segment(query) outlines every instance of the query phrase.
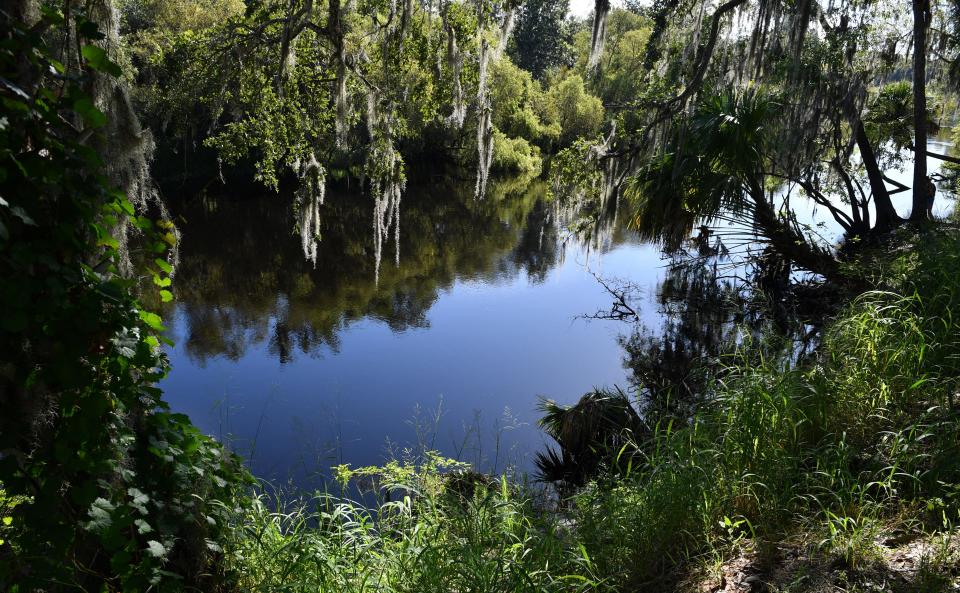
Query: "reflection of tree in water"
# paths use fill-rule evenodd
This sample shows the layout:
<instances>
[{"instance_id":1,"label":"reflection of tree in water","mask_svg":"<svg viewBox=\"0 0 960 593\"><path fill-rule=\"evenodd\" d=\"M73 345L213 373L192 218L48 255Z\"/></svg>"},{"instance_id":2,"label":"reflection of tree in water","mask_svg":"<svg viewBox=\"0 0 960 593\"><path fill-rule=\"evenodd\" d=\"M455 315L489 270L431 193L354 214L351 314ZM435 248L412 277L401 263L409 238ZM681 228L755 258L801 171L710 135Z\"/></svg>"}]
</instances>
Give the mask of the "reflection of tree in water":
<instances>
[{"instance_id":1,"label":"reflection of tree in water","mask_svg":"<svg viewBox=\"0 0 960 593\"><path fill-rule=\"evenodd\" d=\"M629 381L643 408L644 415L652 419L670 418L688 419L693 409L705 395L708 378L717 370L721 357L737 341L739 329L747 317L746 303L734 282L722 277L719 254L693 256L682 251L672 257L665 277L658 288L656 299L663 320L658 332L641 326L619 340L625 352L625 365L631 372Z\"/></svg>"},{"instance_id":2,"label":"reflection of tree in water","mask_svg":"<svg viewBox=\"0 0 960 593\"><path fill-rule=\"evenodd\" d=\"M795 361L809 352L825 312L823 308L804 306L804 294L816 288L806 282L792 281L790 267L767 252L748 267L730 260L721 241L711 242L711 231L704 226L687 247L671 255L666 274L657 290L656 301L662 321L659 329L638 325L629 335L619 338L625 353L624 364L630 371L629 382L647 418L652 421L671 419L686 421L691 417L695 407L709 397L711 381L723 376L723 370L731 361L726 359L744 339L764 336L750 352L770 355L772 350L788 349Z\"/></svg>"},{"instance_id":3,"label":"reflection of tree in water","mask_svg":"<svg viewBox=\"0 0 960 593\"><path fill-rule=\"evenodd\" d=\"M292 360L298 351L316 356L325 348L338 351L341 332L353 322L366 318L377 319L396 332L429 326L427 314L440 293L459 279L495 282L525 271L532 281L541 281L557 261L556 231L550 223L542 184L526 182L493 186L484 200L474 200L469 187L434 187L429 191L409 191L402 221L400 266L384 264L375 284L373 250L368 231L371 205L348 194L328 195L320 231L323 237L315 266L303 260L298 241L289 232L292 214L286 201L269 197L256 200L196 199L180 207L183 232L182 255L174 286L186 329L182 340L189 355L201 364L209 357L221 355L238 360L252 344L263 344L282 363Z\"/></svg>"},{"instance_id":4,"label":"reflection of tree in water","mask_svg":"<svg viewBox=\"0 0 960 593\"><path fill-rule=\"evenodd\" d=\"M545 280L548 273L556 264L558 260L558 235L556 226L551 223L550 215L550 205L543 201L537 201L527 215L525 224L512 254L511 261L516 268L525 270L533 283L541 283Z\"/></svg>"}]
</instances>

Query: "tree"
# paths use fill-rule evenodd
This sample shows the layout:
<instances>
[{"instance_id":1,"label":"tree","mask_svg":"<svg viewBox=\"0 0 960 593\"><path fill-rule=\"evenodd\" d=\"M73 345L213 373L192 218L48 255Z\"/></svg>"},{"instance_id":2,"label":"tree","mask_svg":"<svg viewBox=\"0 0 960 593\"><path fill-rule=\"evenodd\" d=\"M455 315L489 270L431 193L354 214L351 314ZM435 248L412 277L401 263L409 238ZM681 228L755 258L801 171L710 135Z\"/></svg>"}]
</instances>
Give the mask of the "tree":
<instances>
[{"instance_id":1,"label":"tree","mask_svg":"<svg viewBox=\"0 0 960 593\"><path fill-rule=\"evenodd\" d=\"M584 80L578 75L573 74L550 86L547 94L551 107L555 114L562 131L559 140L560 146L567 146L580 137L592 138L599 132L604 118L604 108L600 99L592 95L587 91Z\"/></svg>"},{"instance_id":2,"label":"tree","mask_svg":"<svg viewBox=\"0 0 960 593\"><path fill-rule=\"evenodd\" d=\"M826 211L851 239L887 232L902 221L892 204L886 178L878 160L887 139L868 123L874 106L873 88L908 66L897 58L905 49L902 31L903 10L878 1L868 13L848 2L827 7L815 2L773 5L742 0L719 3L675 1L655 4L650 14L654 24L648 46L642 94L617 111L630 112L616 138L605 144L600 161L612 185L621 187L638 207L636 219L650 234L676 238L678 227L687 232L700 222L730 217L768 242L800 268L826 275L837 270L830 247L817 245L814 229L798 224L795 203L807 199ZM913 28L913 131L918 163L913 197L925 206L914 214L920 217L932 204L921 156L925 151L927 120L925 81L925 31L945 28L929 24L942 11L919 5ZM748 104L759 89L776 100L778 110L757 122L764 134L736 134L728 140L749 143L764 139L762 146L726 146L707 153L695 143L741 127L740 115L755 114ZM687 169L705 183L719 183L717 191L691 186L676 173ZM750 154L762 150L750 169L732 168L738 154ZM751 205L730 200L729 188L742 188ZM672 185L688 189L657 196L647 194ZM729 121L715 120L720 99L727 103L720 111Z\"/></svg>"},{"instance_id":3,"label":"tree","mask_svg":"<svg viewBox=\"0 0 960 593\"><path fill-rule=\"evenodd\" d=\"M935 189L927 174L926 158L927 134L926 86L927 80L927 32L931 24L931 0L912 0L913 30L913 103L916 156L914 160L912 221L925 221L931 218L935 193Z\"/></svg>"},{"instance_id":4,"label":"tree","mask_svg":"<svg viewBox=\"0 0 960 593\"><path fill-rule=\"evenodd\" d=\"M509 4L484 0L477 2L447 1L428 6L410 1L397 4L384 1L351 3L334 0L322 6L312 0L270 1L252 5L246 13L200 35L186 37L170 57L187 56L177 82L206 107L214 132L206 141L228 164L252 158L258 180L276 190L282 176L293 174L298 178L296 227L307 259L316 260L319 219L326 187L331 177L360 177L374 204L373 244L378 278L380 261L391 241L396 262L400 204L406 183L405 146L431 133L458 144L454 149L463 152L462 161L476 163L478 196L484 194L493 154L493 107L489 92L489 67L504 50L513 13ZM476 142L465 146L461 142L466 127L475 130Z\"/></svg>"},{"instance_id":5,"label":"tree","mask_svg":"<svg viewBox=\"0 0 960 593\"><path fill-rule=\"evenodd\" d=\"M537 79L542 79L551 68L567 63L570 53L570 31L565 21L569 8L569 0L526 0L518 10L511 43L508 47L508 51L516 64L533 75Z\"/></svg>"}]
</instances>

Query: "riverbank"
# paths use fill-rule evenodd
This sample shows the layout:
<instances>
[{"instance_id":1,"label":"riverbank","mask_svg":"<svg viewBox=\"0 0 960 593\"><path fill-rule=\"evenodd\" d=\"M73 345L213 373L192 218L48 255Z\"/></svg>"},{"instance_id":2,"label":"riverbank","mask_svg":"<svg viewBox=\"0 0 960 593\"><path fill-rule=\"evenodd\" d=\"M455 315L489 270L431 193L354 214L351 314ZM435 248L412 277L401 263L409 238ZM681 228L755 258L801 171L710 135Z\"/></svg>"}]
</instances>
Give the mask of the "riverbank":
<instances>
[{"instance_id":1,"label":"riverbank","mask_svg":"<svg viewBox=\"0 0 960 593\"><path fill-rule=\"evenodd\" d=\"M957 524L960 519L960 419L957 390L960 373L960 280L955 272L960 255L960 233L948 225L920 237L903 230L895 256L875 265L877 289L860 295L826 328L816 357L797 368L777 358L758 358L749 343L729 362L731 369L689 426L658 426L625 477L600 479L559 504L532 484L486 478L436 456L377 468L339 468L341 484L364 484L380 494L372 509L330 495L278 502L262 495L235 515L222 555L226 588L248 591L531 591L535 590L696 591L949 591L958 586Z\"/></svg>"}]
</instances>

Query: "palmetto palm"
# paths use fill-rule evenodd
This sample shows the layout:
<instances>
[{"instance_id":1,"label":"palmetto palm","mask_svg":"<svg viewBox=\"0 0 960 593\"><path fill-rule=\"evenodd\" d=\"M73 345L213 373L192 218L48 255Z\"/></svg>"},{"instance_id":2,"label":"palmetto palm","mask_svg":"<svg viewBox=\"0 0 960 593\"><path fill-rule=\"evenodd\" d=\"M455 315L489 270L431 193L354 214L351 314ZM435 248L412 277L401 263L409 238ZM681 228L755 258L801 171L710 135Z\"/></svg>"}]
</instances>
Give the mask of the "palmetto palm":
<instances>
[{"instance_id":1,"label":"palmetto palm","mask_svg":"<svg viewBox=\"0 0 960 593\"><path fill-rule=\"evenodd\" d=\"M562 406L551 400L542 400L538 408L544 414L538 422L546 433L558 443L559 451L552 448L537 454L535 461L542 480L577 487L596 475L603 466L616 466L617 459L626 444L644 439L647 432L647 427L622 389L613 390L595 390L584 395L575 405L568 407Z\"/></svg>"},{"instance_id":2,"label":"palmetto palm","mask_svg":"<svg viewBox=\"0 0 960 593\"><path fill-rule=\"evenodd\" d=\"M676 126L674 135L661 157L652 161L630 180L626 191L635 208L633 223L644 238L675 245L689 237L696 225L712 222L724 213L739 214L751 208L750 187L761 182L764 156L767 150L768 119L776 104L774 99L757 91L752 91L739 96L729 93L710 97L699 104L695 113L683 126Z\"/></svg>"},{"instance_id":3,"label":"palmetto palm","mask_svg":"<svg viewBox=\"0 0 960 593\"><path fill-rule=\"evenodd\" d=\"M828 251L808 239L798 227L790 212L780 212L773 202L773 193L767 190L770 171L778 159L776 112L780 104L778 99L755 86L739 93L729 92L706 97L699 102L693 115L678 121L662 155L652 160L628 181L625 193L635 208L632 223L643 239L664 243L669 249L679 247L699 224L712 224L719 220L733 220L739 224L745 239L774 246L779 253L806 270L828 275L836 269L835 261Z\"/></svg>"}]
</instances>

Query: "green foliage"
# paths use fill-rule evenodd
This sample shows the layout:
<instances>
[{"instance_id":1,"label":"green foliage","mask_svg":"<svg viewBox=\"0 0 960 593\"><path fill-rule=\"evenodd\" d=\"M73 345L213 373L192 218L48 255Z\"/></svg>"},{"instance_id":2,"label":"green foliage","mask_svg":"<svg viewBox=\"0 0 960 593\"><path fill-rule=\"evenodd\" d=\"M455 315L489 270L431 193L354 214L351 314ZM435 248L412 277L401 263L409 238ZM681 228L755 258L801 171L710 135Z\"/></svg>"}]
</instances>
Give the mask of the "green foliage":
<instances>
[{"instance_id":1,"label":"green foliage","mask_svg":"<svg viewBox=\"0 0 960 593\"><path fill-rule=\"evenodd\" d=\"M245 3L241 0L120 0L116 5L121 14L121 19L124 35L138 34L137 43L163 42L188 31L200 31L212 28L232 18L242 15L245 11Z\"/></svg>"},{"instance_id":2,"label":"green foliage","mask_svg":"<svg viewBox=\"0 0 960 593\"><path fill-rule=\"evenodd\" d=\"M411 3L409 18L383 2L340 3L337 28L328 27L328 7L305 3L294 10L282 2L255 3L242 15L226 0L218 8L224 18L189 26L157 17L156 31L164 31L164 41L153 43L149 35L131 36L131 43L140 48L140 95L154 127L171 126L185 146L201 141L229 165L243 161L255 163L257 180L275 189L280 178L314 157L331 175L359 177L364 164L373 162L365 148L372 134L409 151L455 145L461 129L447 122L455 103L477 95L479 40L493 28L490 6L479 11L459 1L445 5L441 15L429 14L423 5ZM446 54L453 37L460 61ZM180 11L191 15L189 2Z\"/></svg>"},{"instance_id":3,"label":"green foliage","mask_svg":"<svg viewBox=\"0 0 960 593\"><path fill-rule=\"evenodd\" d=\"M904 150L913 146L914 138L913 89L909 81L902 81L882 86L872 99L864 119L864 124L871 139L880 152L879 159L887 167L902 166ZM934 101L928 101L927 128L934 133L938 127L934 116L938 108Z\"/></svg>"},{"instance_id":4,"label":"green foliage","mask_svg":"<svg viewBox=\"0 0 960 593\"><path fill-rule=\"evenodd\" d=\"M238 520L244 527L226 547L227 560L237 573L241 589L252 592L295 591L367 592L374 583L379 592L427 592L472 591L476 592L585 591L597 588L599 579L592 570L591 560L577 547L563 544L563 530L556 520L537 513L527 492L506 482L463 470L463 464L430 454L419 462L394 462L382 468L338 468L338 476L345 489L357 484L379 501L372 508L324 493L312 499L277 504L263 496Z\"/></svg>"},{"instance_id":5,"label":"green foliage","mask_svg":"<svg viewBox=\"0 0 960 593\"><path fill-rule=\"evenodd\" d=\"M495 128L494 135L494 144L492 166L492 170L500 172L517 173L527 175L539 175L542 165L539 148L532 145L523 138L510 138Z\"/></svg>"},{"instance_id":6,"label":"green foliage","mask_svg":"<svg viewBox=\"0 0 960 593\"><path fill-rule=\"evenodd\" d=\"M606 23L606 39L596 75L591 81L591 90L602 99L605 106L614 111L625 110L630 116L631 104L641 98L646 91L645 86L650 83L644 80L647 74L645 59L651 26L649 19L630 11L614 7L608 15ZM587 77L587 63L590 51L591 32L588 28L578 32L573 39L577 57L575 71Z\"/></svg>"},{"instance_id":7,"label":"green foliage","mask_svg":"<svg viewBox=\"0 0 960 593\"><path fill-rule=\"evenodd\" d=\"M643 63L646 47L649 39L650 31L646 23L641 23L638 28L625 31L622 35L609 41L609 45L605 46L605 55L610 55L609 64L603 67L600 96L608 103L622 105L628 105L642 94L641 82L643 73Z\"/></svg>"},{"instance_id":8,"label":"green foliage","mask_svg":"<svg viewBox=\"0 0 960 593\"><path fill-rule=\"evenodd\" d=\"M888 140L894 142L894 148L898 151L912 144L913 107L912 86L907 80L883 86L871 103L869 114L865 122L880 141L879 146Z\"/></svg>"},{"instance_id":9,"label":"green foliage","mask_svg":"<svg viewBox=\"0 0 960 593\"><path fill-rule=\"evenodd\" d=\"M547 97L538 81L534 80L530 73L520 68L507 58L502 58L491 65L490 93L494 107L493 120L494 126L508 136L524 139L546 150L561 136L561 129L555 113L550 108Z\"/></svg>"},{"instance_id":10,"label":"green foliage","mask_svg":"<svg viewBox=\"0 0 960 593\"><path fill-rule=\"evenodd\" d=\"M551 163L551 176L553 180L555 189L559 190L562 195L571 195L579 191L585 191L592 194L598 193L603 182L601 170L594 167L584 167L582 163L588 163L595 159L596 141L582 138L557 153Z\"/></svg>"},{"instance_id":11,"label":"green foliage","mask_svg":"<svg viewBox=\"0 0 960 593\"><path fill-rule=\"evenodd\" d=\"M516 20L508 52L514 62L537 79L542 79L551 68L567 64L571 56L571 26L565 22L569 8L569 0L528 0L520 4L517 10Z\"/></svg>"},{"instance_id":12,"label":"green foliage","mask_svg":"<svg viewBox=\"0 0 960 593\"><path fill-rule=\"evenodd\" d=\"M604 108L600 99L589 93L581 76L573 74L558 81L551 81L548 85L547 95L550 113L549 120L558 122L561 130L558 146L567 147L579 138L593 138L599 133L604 120Z\"/></svg>"},{"instance_id":13,"label":"green foliage","mask_svg":"<svg viewBox=\"0 0 960 593\"><path fill-rule=\"evenodd\" d=\"M159 316L143 309L131 295L136 282L118 274L121 246L114 233L129 218L141 232L135 258L142 263L138 271L159 288L170 285L168 222L138 217L126 196L107 185L102 158L87 144L108 117L98 110L87 91L103 77L114 77L120 70L96 43L101 37L95 24L76 11L68 22L63 14L46 8L39 23L30 29L5 19L0 54L4 114L0 138L0 298L5 312L0 332L0 450L0 483L4 492L0 586L5 590L176 590L199 583L212 566L223 525L222 513L245 478L236 461L179 415L169 413L154 385L168 370L159 345L166 341ZM68 72L40 36L47 27L74 27L80 36L84 69Z\"/></svg>"},{"instance_id":14,"label":"green foliage","mask_svg":"<svg viewBox=\"0 0 960 593\"><path fill-rule=\"evenodd\" d=\"M690 119L689 123L659 160L653 161L630 181L626 194L635 206L634 226L643 237L673 246L687 239L697 224L708 223L726 212L741 213L748 209L751 189L763 188L765 165L772 134L770 118L776 108L775 98L754 91L741 97L730 95L717 95L704 100Z\"/></svg>"},{"instance_id":15,"label":"green foliage","mask_svg":"<svg viewBox=\"0 0 960 593\"><path fill-rule=\"evenodd\" d=\"M543 415L539 421L540 426L559 445L559 454L552 448L536 455L536 464L542 480L556 483L560 482L573 486L583 486L587 480L596 478L602 470L614 474L629 470L629 458L620 456L627 444L643 440L646 427L626 393L617 390L595 390L586 394L574 406L562 406L551 400L542 400L539 407Z\"/></svg>"}]
</instances>

